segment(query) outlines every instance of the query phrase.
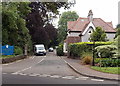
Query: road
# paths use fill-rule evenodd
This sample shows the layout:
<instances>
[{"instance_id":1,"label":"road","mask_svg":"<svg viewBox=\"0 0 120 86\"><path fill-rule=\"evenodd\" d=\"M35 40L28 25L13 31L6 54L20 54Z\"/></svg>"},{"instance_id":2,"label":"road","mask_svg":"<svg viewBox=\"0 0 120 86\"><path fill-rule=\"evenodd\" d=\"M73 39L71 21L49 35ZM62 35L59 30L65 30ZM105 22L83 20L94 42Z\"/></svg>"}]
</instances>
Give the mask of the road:
<instances>
[{"instance_id":1,"label":"road","mask_svg":"<svg viewBox=\"0 0 120 86\"><path fill-rule=\"evenodd\" d=\"M32 56L26 59L17 61L9 64L6 64L2 65L2 83L5 84L118 84L118 82L114 81L110 81L101 79L97 79L83 76L78 74L71 69L64 61L64 60L57 56L56 56L54 52L48 52L46 56Z\"/></svg>"}]
</instances>

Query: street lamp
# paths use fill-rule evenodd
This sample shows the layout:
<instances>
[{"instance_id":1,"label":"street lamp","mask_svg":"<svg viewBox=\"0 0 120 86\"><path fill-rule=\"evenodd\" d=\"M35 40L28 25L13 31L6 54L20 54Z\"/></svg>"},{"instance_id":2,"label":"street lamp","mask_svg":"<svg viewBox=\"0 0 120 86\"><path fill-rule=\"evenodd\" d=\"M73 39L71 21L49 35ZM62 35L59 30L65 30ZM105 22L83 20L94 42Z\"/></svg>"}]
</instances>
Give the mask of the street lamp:
<instances>
[{"instance_id":1,"label":"street lamp","mask_svg":"<svg viewBox=\"0 0 120 86\"><path fill-rule=\"evenodd\" d=\"M95 41L93 41L93 44L88 44L86 45L91 45L92 47L93 58L92 61L92 66L96 65L94 64L94 60L95 54L94 56L95 52Z\"/></svg>"},{"instance_id":2,"label":"street lamp","mask_svg":"<svg viewBox=\"0 0 120 86\"><path fill-rule=\"evenodd\" d=\"M94 56L95 52L95 41L93 41L93 57L92 62L92 66L95 66L94 61L95 54Z\"/></svg>"}]
</instances>

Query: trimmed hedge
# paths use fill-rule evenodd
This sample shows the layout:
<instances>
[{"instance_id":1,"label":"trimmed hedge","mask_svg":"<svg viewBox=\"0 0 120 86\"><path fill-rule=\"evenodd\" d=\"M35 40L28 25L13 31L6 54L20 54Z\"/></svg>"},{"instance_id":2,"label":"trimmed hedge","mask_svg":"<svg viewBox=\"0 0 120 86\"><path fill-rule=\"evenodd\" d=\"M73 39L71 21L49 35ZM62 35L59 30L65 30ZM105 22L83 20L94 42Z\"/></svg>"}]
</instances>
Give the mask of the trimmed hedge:
<instances>
[{"instance_id":1,"label":"trimmed hedge","mask_svg":"<svg viewBox=\"0 0 120 86\"><path fill-rule=\"evenodd\" d=\"M107 58L103 58L99 59L101 58L96 58L95 60L95 64L98 66L102 65L100 66L102 67L120 67L120 59Z\"/></svg>"},{"instance_id":2,"label":"trimmed hedge","mask_svg":"<svg viewBox=\"0 0 120 86\"><path fill-rule=\"evenodd\" d=\"M63 56L64 55L63 48L63 44L60 44L56 50L57 52L58 57L59 56Z\"/></svg>"},{"instance_id":3,"label":"trimmed hedge","mask_svg":"<svg viewBox=\"0 0 120 86\"><path fill-rule=\"evenodd\" d=\"M109 45L113 43L114 42L95 42L95 46L93 42L80 42L78 43L74 43L69 45L69 50L68 48L69 54L69 56L72 57L81 57L82 55L82 53L87 52L92 52L93 51L93 47L94 48L101 45Z\"/></svg>"}]
</instances>

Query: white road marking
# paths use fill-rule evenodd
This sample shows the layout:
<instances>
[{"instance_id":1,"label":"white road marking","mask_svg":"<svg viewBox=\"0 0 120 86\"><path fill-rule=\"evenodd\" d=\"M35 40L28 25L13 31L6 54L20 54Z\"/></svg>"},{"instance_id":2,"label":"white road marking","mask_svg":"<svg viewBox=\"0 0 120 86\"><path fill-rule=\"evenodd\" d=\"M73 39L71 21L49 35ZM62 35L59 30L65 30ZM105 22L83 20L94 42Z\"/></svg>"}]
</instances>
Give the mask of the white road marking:
<instances>
[{"instance_id":1,"label":"white road marking","mask_svg":"<svg viewBox=\"0 0 120 86\"><path fill-rule=\"evenodd\" d=\"M34 56L30 59L34 59L36 57Z\"/></svg>"},{"instance_id":2,"label":"white road marking","mask_svg":"<svg viewBox=\"0 0 120 86\"><path fill-rule=\"evenodd\" d=\"M8 74L6 73L1 73L4 74Z\"/></svg>"},{"instance_id":3,"label":"white road marking","mask_svg":"<svg viewBox=\"0 0 120 86\"><path fill-rule=\"evenodd\" d=\"M44 59L44 58L37 63L37 64L43 61Z\"/></svg>"},{"instance_id":4,"label":"white road marking","mask_svg":"<svg viewBox=\"0 0 120 86\"><path fill-rule=\"evenodd\" d=\"M53 78L60 78L62 76L56 75L54 75L49 77Z\"/></svg>"},{"instance_id":5,"label":"white road marking","mask_svg":"<svg viewBox=\"0 0 120 86\"><path fill-rule=\"evenodd\" d=\"M41 74L29 74L29 76L39 76Z\"/></svg>"},{"instance_id":6,"label":"white road marking","mask_svg":"<svg viewBox=\"0 0 120 86\"><path fill-rule=\"evenodd\" d=\"M32 68L32 66L29 67L16 72L12 73L13 74L17 74L24 71ZM37 64L43 61L45 59L43 58L44 59L40 60Z\"/></svg>"},{"instance_id":7,"label":"white road marking","mask_svg":"<svg viewBox=\"0 0 120 86\"><path fill-rule=\"evenodd\" d=\"M24 76L28 74L20 73L18 74L20 75L24 75Z\"/></svg>"},{"instance_id":8,"label":"white road marking","mask_svg":"<svg viewBox=\"0 0 120 86\"><path fill-rule=\"evenodd\" d=\"M65 79L71 79L75 77L73 76L66 76L61 78Z\"/></svg>"},{"instance_id":9,"label":"white road marking","mask_svg":"<svg viewBox=\"0 0 120 86\"><path fill-rule=\"evenodd\" d=\"M99 79L90 79L93 81L103 81L105 80Z\"/></svg>"},{"instance_id":10,"label":"white road marking","mask_svg":"<svg viewBox=\"0 0 120 86\"><path fill-rule=\"evenodd\" d=\"M41 75L38 76L40 77L50 77L52 75L43 74Z\"/></svg>"}]
</instances>

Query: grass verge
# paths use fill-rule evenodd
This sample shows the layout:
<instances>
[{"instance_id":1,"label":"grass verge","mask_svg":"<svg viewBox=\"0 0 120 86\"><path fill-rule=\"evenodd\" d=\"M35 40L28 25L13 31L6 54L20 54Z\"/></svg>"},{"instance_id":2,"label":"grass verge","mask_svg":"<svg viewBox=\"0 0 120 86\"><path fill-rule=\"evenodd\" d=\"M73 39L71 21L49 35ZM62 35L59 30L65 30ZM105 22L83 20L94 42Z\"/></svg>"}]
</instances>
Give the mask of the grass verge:
<instances>
[{"instance_id":1,"label":"grass verge","mask_svg":"<svg viewBox=\"0 0 120 86\"><path fill-rule=\"evenodd\" d=\"M91 66L92 69L103 72L107 73L116 74L120 74L120 69L119 71L120 67L101 67Z\"/></svg>"},{"instance_id":2,"label":"grass verge","mask_svg":"<svg viewBox=\"0 0 120 86\"><path fill-rule=\"evenodd\" d=\"M4 55L0 56L0 58L10 58L16 56L14 55Z\"/></svg>"}]
</instances>

